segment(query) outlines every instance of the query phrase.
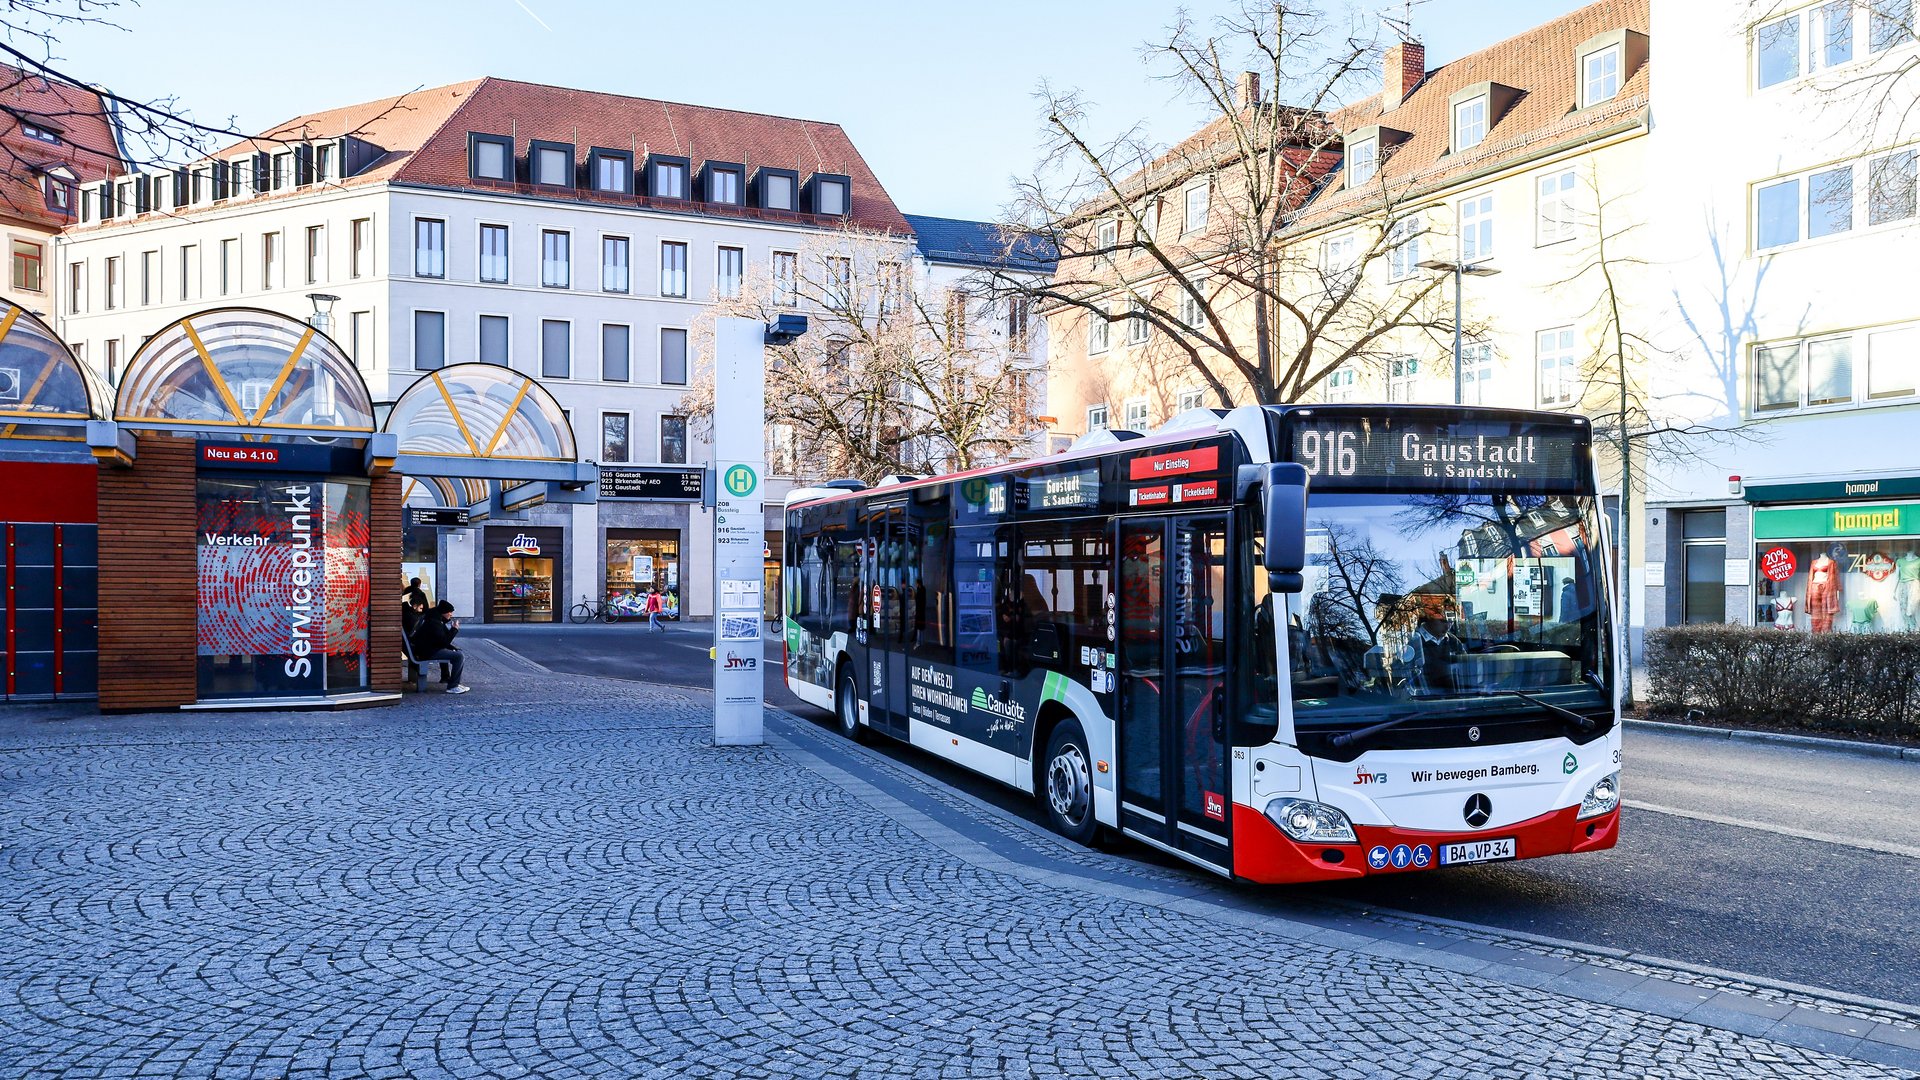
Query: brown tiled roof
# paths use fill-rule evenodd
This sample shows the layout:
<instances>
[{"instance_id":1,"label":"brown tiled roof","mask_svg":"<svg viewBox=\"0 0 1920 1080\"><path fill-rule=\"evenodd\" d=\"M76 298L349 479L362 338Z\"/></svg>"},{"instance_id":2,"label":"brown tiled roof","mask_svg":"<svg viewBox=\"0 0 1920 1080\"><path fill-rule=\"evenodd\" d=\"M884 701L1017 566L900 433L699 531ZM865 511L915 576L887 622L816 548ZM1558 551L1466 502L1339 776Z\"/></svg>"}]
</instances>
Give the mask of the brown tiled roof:
<instances>
[{"instance_id":1,"label":"brown tiled roof","mask_svg":"<svg viewBox=\"0 0 1920 1080\"><path fill-rule=\"evenodd\" d=\"M112 123L98 92L72 84L52 81L10 66L0 65L0 217L54 230L72 220L47 209L38 169L63 164L76 175L76 185L117 175L125 171ZM23 134L23 121L58 133L61 141L58 146Z\"/></svg>"},{"instance_id":2,"label":"brown tiled roof","mask_svg":"<svg viewBox=\"0 0 1920 1080\"><path fill-rule=\"evenodd\" d=\"M1388 188L1399 193L1437 188L1485 168L1594 135L1640 117L1647 108L1651 60L1630 73L1614 100L1588 109L1578 109L1577 47L1595 36L1623 28L1648 33L1650 0L1601 0L1427 73L1413 93L1395 109L1383 111L1379 93L1334 113L1331 120L1343 134L1374 125L1410 132L1412 136L1382 158L1380 172ZM1450 154L1450 96L1458 91L1486 81L1520 89L1521 95L1491 127L1484 142L1463 153ZM1362 210L1378 199L1380 186L1376 182L1358 190L1330 186L1311 205L1299 223L1309 225Z\"/></svg>"},{"instance_id":3,"label":"brown tiled roof","mask_svg":"<svg viewBox=\"0 0 1920 1080\"><path fill-rule=\"evenodd\" d=\"M695 172L708 159L745 164L750 171L761 166L796 169L803 179L814 173L846 175L850 181L850 223L863 228L911 235L911 228L842 128L835 124L535 84L490 77L295 118L262 135L271 139L331 138L350 132L388 152L371 167L341 182L347 186L385 181L492 192L529 190L527 186L472 180L468 171L468 132L510 135L517 155L523 157L531 139L574 144L577 164L585 164L592 147L635 151L636 170L650 152L690 158ZM829 221L812 215L578 191L569 193L542 187L539 196L620 205L654 205L711 214L817 224ZM241 142L215 156L228 157L274 144Z\"/></svg>"}]
</instances>

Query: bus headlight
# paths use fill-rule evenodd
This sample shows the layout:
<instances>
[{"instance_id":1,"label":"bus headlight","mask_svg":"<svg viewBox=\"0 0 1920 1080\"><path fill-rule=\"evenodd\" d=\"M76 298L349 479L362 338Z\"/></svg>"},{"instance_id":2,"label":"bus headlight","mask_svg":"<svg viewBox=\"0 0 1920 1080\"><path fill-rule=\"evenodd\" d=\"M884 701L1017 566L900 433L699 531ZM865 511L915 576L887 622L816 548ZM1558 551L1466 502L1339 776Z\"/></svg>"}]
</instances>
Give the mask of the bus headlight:
<instances>
[{"instance_id":1,"label":"bus headlight","mask_svg":"<svg viewBox=\"0 0 1920 1080\"><path fill-rule=\"evenodd\" d=\"M1577 817L1583 819L1609 813L1616 809L1620 802L1618 783L1618 772L1607 776L1596 782L1583 798Z\"/></svg>"},{"instance_id":2,"label":"bus headlight","mask_svg":"<svg viewBox=\"0 0 1920 1080\"><path fill-rule=\"evenodd\" d=\"M1357 843L1357 837L1347 816L1336 808L1309 800L1288 798L1275 800L1268 804L1265 811L1267 817L1290 838L1301 843Z\"/></svg>"}]
</instances>

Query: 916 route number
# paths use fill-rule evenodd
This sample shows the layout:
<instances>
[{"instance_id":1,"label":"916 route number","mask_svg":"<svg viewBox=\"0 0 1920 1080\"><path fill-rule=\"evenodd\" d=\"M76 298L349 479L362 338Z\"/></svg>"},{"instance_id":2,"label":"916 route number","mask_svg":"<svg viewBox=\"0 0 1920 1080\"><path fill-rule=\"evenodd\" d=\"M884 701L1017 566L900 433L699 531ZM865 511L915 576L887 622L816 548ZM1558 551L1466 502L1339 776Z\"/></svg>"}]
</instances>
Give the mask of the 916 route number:
<instances>
[{"instance_id":1,"label":"916 route number","mask_svg":"<svg viewBox=\"0 0 1920 1080\"><path fill-rule=\"evenodd\" d=\"M1317 475L1353 476L1357 470L1357 434L1350 431L1327 431L1305 430L1299 435L1300 456L1310 472Z\"/></svg>"}]
</instances>

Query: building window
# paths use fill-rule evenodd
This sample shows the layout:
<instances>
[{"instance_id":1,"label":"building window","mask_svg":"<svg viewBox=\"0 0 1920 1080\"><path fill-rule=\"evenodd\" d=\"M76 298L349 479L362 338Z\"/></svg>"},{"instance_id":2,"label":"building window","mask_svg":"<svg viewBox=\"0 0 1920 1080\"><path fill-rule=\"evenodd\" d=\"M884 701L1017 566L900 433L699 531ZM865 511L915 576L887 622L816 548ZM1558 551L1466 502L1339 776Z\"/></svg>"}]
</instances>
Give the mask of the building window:
<instances>
[{"instance_id":1,"label":"building window","mask_svg":"<svg viewBox=\"0 0 1920 1080\"><path fill-rule=\"evenodd\" d=\"M906 306L906 266L898 261L889 260L879 263L878 268L879 315L886 316L904 310Z\"/></svg>"},{"instance_id":2,"label":"building window","mask_svg":"<svg viewBox=\"0 0 1920 1080\"><path fill-rule=\"evenodd\" d=\"M1460 260L1467 263L1494 255L1493 208L1493 195L1485 194L1463 200L1458 206L1460 249Z\"/></svg>"},{"instance_id":3,"label":"building window","mask_svg":"<svg viewBox=\"0 0 1920 1080\"><path fill-rule=\"evenodd\" d=\"M1576 215L1573 199L1576 177L1573 169L1540 176L1537 184L1536 244L1542 246L1572 239L1575 235Z\"/></svg>"},{"instance_id":4,"label":"building window","mask_svg":"<svg viewBox=\"0 0 1920 1080\"><path fill-rule=\"evenodd\" d=\"M654 161L651 168L649 192L652 196L661 198L684 199L688 198L688 165L683 162L673 161Z\"/></svg>"},{"instance_id":5,"label":"building window","mask_svg":"<svg viewBox=\"0 0 1920 1080\"><path fill-rule=\"evenodd\" d=\"M1814 239L1846 233L1856 229L1912 220L1916 209L1916 151L1907 149L1871 157L1865 161L1842 164L1799 175L1765 182L1754 187L1754 250L1763 251Z\"/></svg>"},{"instance_id":6,"label":"building window","mask_svg":"<svg viewBox=\"0 0 1920 1080\"><path fill-rule=\"evenodd\" d=\"M67 309L69 314L80 314L85 312L85 292L86 272L85 263L75 262L69 264L69 285Z\"/></svg>"},{"instance_id":7,"label":"building window","mask_svg":"<svg viewBox=\"0 0 1920 1080\"><path fill-rule=\"evenodd\" d=\"M628 237L604 236L602 246L602 289L609 292L624 293L629 291L630 270L629 265L630 243Z\"/></svg>"},{"instance_id":8,"label":"building window","mask_svg":"<svg viewBox=\"0 0 1920 1080\"><path fill-rule=\"evenodd\" d=\"M1757 345L1753 351L1753 393L1752 410L1756 413L1782 411L1815 406L1853 402L1852 339L1848 334L1830 337Z\"/></svg>"},{"instance_id":9,"label":"building window","mask_svg":"<svg viewBox=\"0 0 1920 1080\"><path fill-rule=\"evenodd\" d=\"M724 298L735 298L741 295L743 285L744 265L744 250L738 247L720 247L717 252L716 275L716 291L718 296Z\"/></svg>"},{"instance_id":10,"label":"building window","mask_svg":"<svg viewBox=\"0 0 1920 1080\"><path fill-rule=\"evenodd\" d=\"M1188 389L1180 392L1177 401L1177 411L1182 413L1190 410L1203 408L1205 393L1202 389Z\"/></svg>"},{"instance_id":11,"label":"building window","mask_svg":"<svg viewBox=\"0 0 1920 1080\"><path fill-rule=\"evenodd\" d=\"M262 260L260 286L261 290L268 290L283 282L281 260L281 233L270 232L262 235Z\"/></svg>"},{"instance_id":12,"label":"building window","mask_svg":"<svg viewBox=\"0 0 1920 1080\"><path fill-rule=\"evenodd\" d=\"M1868 37L1868 51L1875 54L1915 40L1914 0L1875 0L1869 14Z\"/></svg>"},{"instance_id":13,"label":"building window","mask_svg":"<svg viewBox=\"0 0 1920 1080\"><path fill-rule=\"evenodd\" d=\"M1681 511L1684 589L1682 599L1683 621L1687 623L1719 623L1725 621L1726 514L1724 509Z\"/></svg>"},{"instance_id":14,"label":"building window","mask_svg":"<svg viewBox=\"0 0 1920 1080\"><path fill-rule=\"evenodd\" d=\"M1100 221L1096 227L1096 254L1103 260L1110 263L1115 260L1118 243L1118 221L1110 219L1105 219Z\"/></svg>"},{"instance_id":15,"label":"building window","mask_svg":"<svg viewBox=\"0 0 1920 1080\"><path fill-rule=\"evenodd\" d=\"M570 288L570 234L564 231L552 230L542 230L542 243L541 283L545 288Z\"/></svg>"},{"instance_id":16,"label":"building window","mask_svg":"<svg viewBox=\"0 0 1920 1080\"><path fill-rule=\"evenodd\" d=\"M794 177L780 173L771 173L762 171L760 179L762 200L764 208L791 211L796 208L796 181Z\"/></svg>"},{"instance_id":17,"label":"building window","mask_svg":"<svg viewBox=\"0 0 1920 1080\"><path fill-rule=\"evenodd\" d=\"M571 324L563 320L543 320L541 324L542 360L541 364L542 378L571 378Z\"/></svg>"},{"instance_id":18,"label":"building window","mask_svg":"<svg viewBox=\"0 0 1920 1080\"><path fill-rule=\"evenodd\" d=\"M316 179L320 181L327 181L335 178L336 147L330 143L321 143L315 149L315 161ZM194 199L197 201L197 192Z\"/></svg>"},{"instance_id":19,"label":"building window","mask_svg":"<svg viewBox=\"0 0 1920 1080\"><path fill-rule=\"evenodd\" d=\"M1917 151L1909 149L1873 158L1868 165L1866 198L1868 227L1912 219L1916 216Z\"/></svg>"},{"instance_id":20,"label":"building window","mask_svg":"<svg viewBox=\"0 0 1920 1080\"><path fill-rule=\"evenodd\" d=\"M604 412L602 416L602 436L601 459L602 463L626 463L630 460L629 449L629 428L630 414L623 412Z\"/></svg>"},{"instance_id":21,"label":"building window","mask_svg":"<svg viewBox=\"0 0 1920 1080\"><path fill-rule=\"evenodd\" d=\"M659 461L664 464L685 464L687 460L687 417L675 415L663 415L660 419L660 446Z\"/></svg>"},{"instance_id":22,"label":"building window","mask_svg":"<svg viewBox=\"0 0 1920 1080\"><path fill-rule=\"evenodd\" d=\"M60 142L59 136L49 129L29 122L22 122L21 131L26 137L57 146Z\"/></svg>"},{"instance_id":23,"label":"building window","mask_svg":"<svg viewBox=\"0 0 1920 1080\"><path fill-rule=\"evenodd\" d=\"M1390 228L1387 239L1390 246L1389 255L1389 279L1393 281L1403 280L1414 275L1419 268L1421 258L1420 241L1422 222L1418 216L1411 215L1397 219Z\"/></svg>"},{"instance_id":24,"label":"building window","mask_svg":"<svg viewBox=\"0 0 1920 1080\"><path fill-rule=\"evenodd\" d=\"M843 311L852 311L854 307L852 291L852 261L847 256L824 256L826 299L828 303Z\"/></svg>"},{"instance_id":25,"label":"building window","mask_svg":"<svg viewBox=\"0 0 1920 1080\"><path fill-rule=\"evenodd\" d=\"M1417 358L1404 356L1389 359L1387 369L1387 401L1397 403L1406 403L1415 401L1419 370L1419 362Z\"/></svg>"},{"instance_id":26,"label":"building window","mask_svg":"<svg viewBox=\"0 0 1920 1080\"><path fill-rule=\"evenodd\" d=\"M570 146L544 144L536 142L531 148L533 182L537 185L557 187L573 187L573 154Z\"/></svg>"},{"instance_id":27,"label":"building window","mask_svg":"<svg viewBox=\"0 0 1920 1080\"><path fill-rule=\"evenodd\" d=\"M1097 307L1088 313L1088 350L1090 354L1098 354L1107 352L1110 346L1110 321L1104 309Z\"/></svg>"},{"instance_id":28,"label":"building window","mask_svg":"<svg viewBox=\"0 0 1920 1080\"><path fill-rule=\"evenodd\" d=\"M630 350L631 327L615 324L603 324L601 334L601 377L603 381L616 382L629 382L631 361Z\"/></svg>"},{"instance_id":29,"label":"building window","mask_svg":"<svg viewBox=\"0 0 1920 1080\"><path fill-rule=\"evenodd\" d=\"M1571 326L1542 331L1537 334L1536 347L1538 370L1539 403L1544 406L1570 405L1577 395L1578 381L1578 360L1575 353L1574 332Z\"/></svg>"},{"instance_id":30,"label":"building window","mask_svg":"<svg viewBox=\"0 0 1920 1080\"><path fill-rule=\"evenodd\" d=\"M797 256L794 252L772 252L772 273L774 289L774 303L776 307L790 308L798 305Z\"/></svg>"},{"instance_id":31,"label":"building window","mask_svg":"<svg viewBox=\"0 0 1920 1080\"><path fill-rule=\"evenodd\" d=\"M225 296L234 295L242 291L242 276L240 243L238 239L225 239L220 241L219 252L219 283L220 295Z\"/></svg>"},{"instance_id":32,"label":"building window","mask_svg":"<svg viewBox=\"0 0 1920 1080\"><path fill-rule=\"evenodd\" d=\"M1488 97L1481 95L1455 105L1453 109L1453 133L1452 148L1455 153L1475 147L1486 139L1488 124Z\"/></svg>"},{"instance_id":33,"label":"building window","mask_svg":"<svg viewBox=\"0 0 1920 1080\"><path fill-rule=\"evenodd\" d=\"M1129 430L1140 431L1144 432L1149 425L1149 405L1146 399L1132 399L1123 404L1123 427Z\"/></svg>"},{"instance_id":34,"label":"building window","mask_svg":"<svg viewBox=\"0 0 1920 1080\"><path fill-rule=\"evenodd\" d=\"M111 384L116 381L120 365L121 343L120 338L110 338L105 341L104 356L106 380Z\"/></svg>"},{"instance_id":35,"label":"building window","mask_svg":"<svg viewBox=\"0 0 1920 1080\"><path fill-rule=\"evenodd\" d=\"M70 215L73 211L75 188L74 180L50 174L42 177L44 201L48 209L63 215Z\"/></svg>"},{"instance_id":36,"label":"building window","mask_svg":"<svg viewBox=\"0 0 1920 1080\"><path fill-rule=\"evenodd\" d=\"M1355 234L1349 233L1322 241L1320 271L1325 285L1330 293L1343 293L1357 282L1359 269L1357 238Z\"/></svg>"},{"instance_id":37,"label":"building window","mask_svg":"<svg viewBox=\"0 0 1920 1080\"><path fill-rule=\"evenodd\" d=\"M1089 407L1086 412L1086 428L1088 432L1108 429L1110 425L1109 407L1105 404L1097 404Z\"/></svg>"},{"instance_id":38,"label":"building window","mask_svg":"<svg viewBox=\"0 0 1920 1080\"><path fill-rule=\"evenodd\" d=\"M327 255L324 226L308 226L305 231L306 247L306 271L305 282L310 285L322 283L327 277L326 259Z\"/></svg>"},{"instance_id":39,"label":"building window","mask_svg":"<svg viewBox=\"0 0 1920 1080\"><path fill-rule=\"evenodd\" d=\"M348 348L350 358L361 368L370 369L374 359L374 343L372 329L372 311L355 311L350 314L348 329Z\"/></svg>"},{"instance_id":40,"label":"building window","mask_svg":"<svg viewBox=\"0 0 1920 1080\"><path fill-rule=\"evenodd\" d=\"M415 274L422 277L443 278L446 270L445 221L436 219L415 219Z\"/></svg>"},{"instance_id":41,"label":"building window","mask_svg":"<svg viewBox=\"0 0 1920 1080\"><path fill-rule=\"evenodd\" d=\"M351 238L350 271L351 277L357 279L367 276L372 270L371 257L372 231L370 218L353 219L350 226Z\"/></svg>"},{"instance_id":42,"label":"building window","mask_svg":"<svg viewBox=\"0 0 1920 1080\"><path fill-rule=\"evenodd\" d=\"M593 186L596 191L608 193L631 194L631 162L626 155L596 150L592 152L593 166Z\"/></svg>"},{"instance_id":43,"label":"building window","mask_svg":"<svg viewBox=\"0 0 1920 1080\"><path fill-rule=\"evenodd\" d=\"M1150 335L1150 325L1142 305L1137 301L1130 301L1126 325L1126 340L1129 345L1138 345L1146 343Z\"/></svg>"},{"instance_id":44,"label":"building window","mask_svg":"<svg viewBox=\"0 0 1920 1080\"><path fill-rule=\"evenodd\" d=\"M1182 225L1182 236L1190 235L1205 230L1207 223L1210 193L1208 184L1203 183L1184 190L1184 209Z\"/></svg>"},{"instance_id":45,"label":"building window","mask_svg":"<svg viewBox=\"0 0 1920 1080\"><path fill-rule=\"evenodd\" d=\"M482 224L479 228L479 247L478 276L480 281L486 283L507 283L510 279L510 234L508 225Z\"/></svg>"},{"instance_id":46,"label":"building window","mask_svg":"<svg viewBox=\"0 0 1920 1080\"><path fill-rule=\"evenodd\" d=\"M1157 240L1160 215L1160 199L1155 198L1147 200L1138 210L1139 225L1136 231L1136 242L1140 245L1144 246Z\"/></svg>"},{"instance_id":47,"label":"building window","mask_svg":"<svg viewBox=\"0 0 1920 1080\"><path fill-rule=\"evenodd\" d=\"M686 297L688 293L687 258L687 243L667 241L660 244L660 295L664 297Z\"/></svg>"},{"instance_id":48,"label":"building window","mask_svg":"<svg viewBox=\"0 0 1920 1080\"><path fill-rule=\"evenodd\" d=\"M1589 107L1606 102L1616 97L1620 89L1622 48L1617 44L1591 52L1582 58L1581 103L1583 107Z\"/></svg>"},{"instance_id":49,"label":"building window","mask_svg":"<svg viewBox=\"0 0 1920 1080\"><path fill-rule=\"evenodd\" d=\"M688 367L687 330L678 328L663 328L660 332L660 383L668 385L686 385L688 381Z\"/></svg>"},{"instance_id":50,"label":"building window","mask_svg":"<svg viewBox=\"0 0 1920 1080\"><path fill-rule=\"evenodd\" d=\"M293 156L291 152L282 152L271 155L271 174L270 185L272 190L280 190L291 185L292 175Z\"/></svg>"},{"instance_id":51,"label":"building window","mask_svg":"<svg viewBox=\"0 0 1920 1080\"><path fill-rule=\"evenodd\" d=\"M1462 403L1469 405L1484 405L1492 403L1494 399L1491 386L1493 375L1493 361L1491 344L1487 342L1468 342L1463 344L1461 355L1462 381Z\"/></svg>"},{"instance_id":52,"label":"building window","mask_svg":"<svg viewBox=\"0 0 1920 1080\"><path fill-rule=\"evenodd\" d=\"M815 179L816 199L816 213L831 216L844 216L848 211L847 183L843 180L835 179Z\"/></svg>"},{"instance_id":53,"label":"building window","mask_svg":"<svg viewBox=\"0 0 1920 1080\"><path fill-rule=\"evenodd\" d=\"M1024 355L1029 351L1030 315L1030 302L1026 296L1009 296L1006 302L1007 318L1007 338L1009 351L1016 355Z\"/></svg>"},{"instance_id":54,"label":"building window","mask_svg":"<svg viewBox=\"0 0 1920 1080\"><path fill-rule=\"evenodd\" d=\"M445 312L416 310L414 314L413 339L413 365L415 370L430 371L445 367Z\"/></svg>"},{"instance_id":55,"label":"building window","mask_svg":"<svg viewBox=\"0 0 1920 1080\"><path fill-rule=\"evenodd\" d=\"M118 255L105 258L105 310L120 310L125 307L123 261Z\"/></svg>"},{"instance_id":56,"label":"building window","mask_svg":"<svg viewBox=\"0 0 1920 1080\"><path fill-rule=\"evenodd\" d=\"M140 253L140 266L141 278L139 288L140 302L141 306L150 306L160 300L163 294L160 278L160 252L156 250ZM18 267L19 261L19 242L15 241L16 288L20 287Z\"/></svg>"},{"instance_id":57,"label":"building window","mask_svg":"<svg viewBox=\"0 0 1920 1080\"><path fill-rule=\"evenodd\" d=\"M743 182L741 171L736 169L711 169L708 174L708 201L716 203L737 205L741 203Z\"/></svg>"},{"instance_id":58,"label":"building window","mask_svg":"<svg viewBox=\"0 0 1920 1080\"><path fill-rule=\"evenodd\" d=\"M510 367L511 354L510 347L510 319L506 315L483 315L479 316L478 328L479 338L478 358L480 362Z\"/></svg>"},{"instance_id":59,"label":"building window","mask_svg":"<svg viewBox=\"0 0 1920 1080\"><path fill-rule=\"evenodd\" d=\"M11 244L13 288L24 291L42 292L44 247L40 244L21 240L13 240Z\"/></svg>"},{"instance_id":60,"label":"building window","mask_svg":"<svg viewBox=\"0 0 1920 1080\"><path fill-rule=\"evenodd\" d=\"M1378 173L1378 139L1368 138L1350 144L1347 149L1347 188L1356 189L1368 184Z\"/></svg>"},{"instance_id":61,"label":"building window","mask_svg":"<svg viewBox=\"0 0 1920 1080\"><path fill-rule=\"evenodd\" d=\"M1356 373L1351 369L1340 369L1329 373L1323 383L1322 398L1325 403L1343 403L1352 401L1355 395L1357 382Z\"/></svg>"}]
</instances>

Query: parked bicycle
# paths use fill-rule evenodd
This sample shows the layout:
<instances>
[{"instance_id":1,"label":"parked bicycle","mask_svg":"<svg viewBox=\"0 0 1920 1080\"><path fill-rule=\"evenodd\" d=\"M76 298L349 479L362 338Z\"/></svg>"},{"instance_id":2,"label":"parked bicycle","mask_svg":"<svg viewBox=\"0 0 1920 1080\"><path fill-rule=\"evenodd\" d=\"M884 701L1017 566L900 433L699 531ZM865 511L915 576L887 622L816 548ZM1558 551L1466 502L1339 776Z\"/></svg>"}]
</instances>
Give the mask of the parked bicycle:
<instances>
[{"instance_id":1,"label":"parked bicycle","mask_svg":"<svg viewBox=\"0 0 1920 1080\"><path fill-rule=\"evenodd\" d=\"M610 623L614 622L624 613L615 605L603 600L595 600L589 597L583 596L582 602L575 605L569 611L570 622L582 624L592 620L597 620Z\"/></svg>"}]
</instances>

